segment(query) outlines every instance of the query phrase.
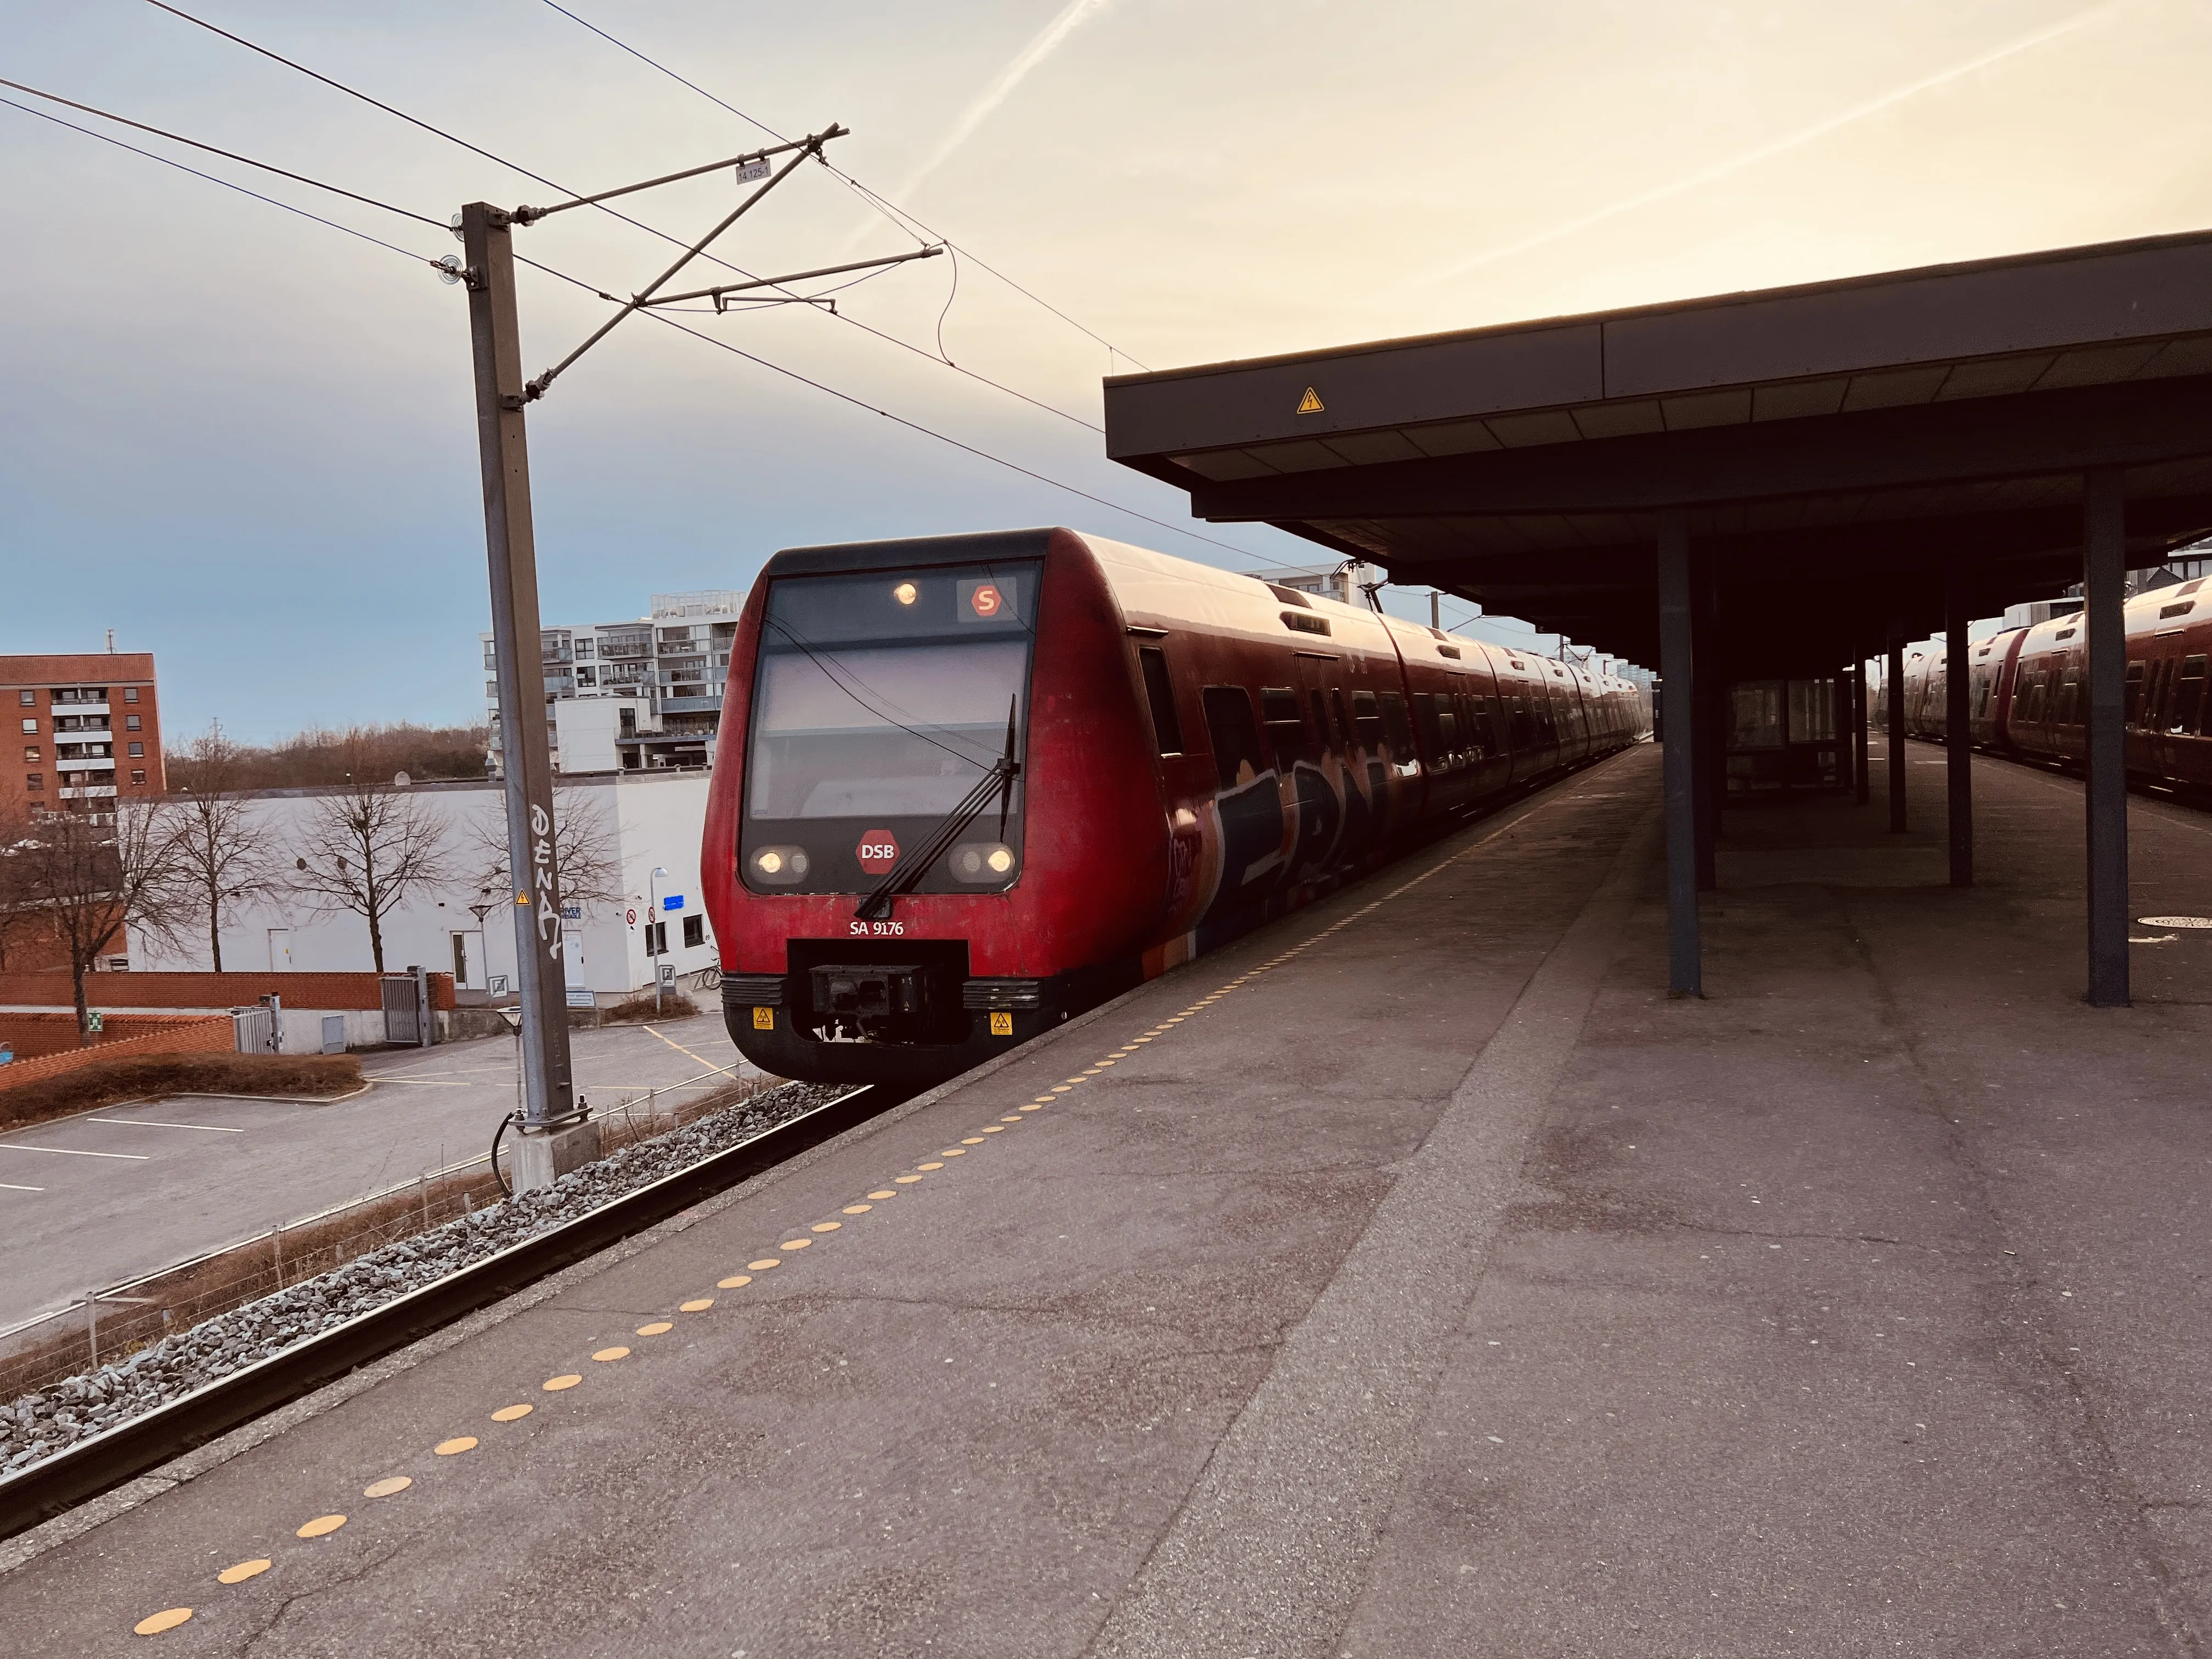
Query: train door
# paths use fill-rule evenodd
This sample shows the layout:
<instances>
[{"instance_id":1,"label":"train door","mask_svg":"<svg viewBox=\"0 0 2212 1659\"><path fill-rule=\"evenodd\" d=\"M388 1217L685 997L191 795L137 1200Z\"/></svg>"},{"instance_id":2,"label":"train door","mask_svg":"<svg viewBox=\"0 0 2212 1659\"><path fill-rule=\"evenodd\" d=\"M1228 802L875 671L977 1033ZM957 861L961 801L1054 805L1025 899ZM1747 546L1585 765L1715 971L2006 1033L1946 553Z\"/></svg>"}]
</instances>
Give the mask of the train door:
<instances>
[{"instance_id":1,"label":"train door","mask_svg":"<svg viewBox=\"0 0 2212 1659\"><path fill-rule=\"evenodd\" d=\"M1301 651L1295 653L1301 691L1314 734L1316 763L1337 817L1332 860L1338 867L1362 856L1372 842L1380 825L1366 789L1366 780L1355 762L1352 733L1340 684L1341 659L1332 653Z\"/></svg>"},{"instance_id":2,"label":"train door","mask_svg":"<svg viewBox=\"0 0 2212 1659\"><path fill-rule=\"evenodd\" d=\"M1201 704L1215 761L1217 787L1214 802L1222 842L1221 873L1213 902L1207 907L1206 920L1220 917L1258 902L1272 889L1283 867L1285 836L1282 793L1273 763L1262 740L1250 692L1242 685L1206 685L1201 690Z\"/></svg>"},{"instance_id":3,"label":"train door","mask_svg":"<svg viewBox=\"0 0 2212 1659\"><path fill-rule=\"evenodd\" d=\"M1316 879L1330 867L1342 830L1343 817L1339 797L1323 770L1325 732L1316 729L1310 719L1311 701L1299 686L1261 688L1261 714L1271 756L1284 787L1284 811L1291 821L1293 839L1287 858L1288 879L1295 883Z\"/></svg>"},{"instance_id":4,"label":"train door","mask_svg":"<svg viewBox=\"0 0 2212 1659\"><path fill-rule=\"evenodd\" d=\"M2179 710L2165 775L2177 781L2197 786L2212 780L2212 765L2208 765L2208 741L2201 734L2207 718L2212 715L2205 692L2208 668L2207 654L2193 651L2183 657L2179 683Z\"/></svg>"}]
</instances>

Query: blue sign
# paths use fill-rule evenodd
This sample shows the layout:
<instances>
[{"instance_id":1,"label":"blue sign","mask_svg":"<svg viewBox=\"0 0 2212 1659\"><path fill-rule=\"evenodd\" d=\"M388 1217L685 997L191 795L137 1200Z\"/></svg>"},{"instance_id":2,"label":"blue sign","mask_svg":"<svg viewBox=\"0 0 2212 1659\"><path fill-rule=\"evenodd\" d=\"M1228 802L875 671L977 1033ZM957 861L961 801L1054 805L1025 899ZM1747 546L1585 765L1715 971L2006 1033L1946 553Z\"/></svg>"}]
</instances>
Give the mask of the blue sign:
<instances>
[{"instance_id":1,"label":"blue sign","mask_svg":"<svg viewBox=\"0 0 2212 1659\"><path fill-rule=\"evenodd\" d=\"M665 911L679 911L683 908L684 899L683 895L671 895L663 896L662 906Z\"/></svg>"}]
</instances>

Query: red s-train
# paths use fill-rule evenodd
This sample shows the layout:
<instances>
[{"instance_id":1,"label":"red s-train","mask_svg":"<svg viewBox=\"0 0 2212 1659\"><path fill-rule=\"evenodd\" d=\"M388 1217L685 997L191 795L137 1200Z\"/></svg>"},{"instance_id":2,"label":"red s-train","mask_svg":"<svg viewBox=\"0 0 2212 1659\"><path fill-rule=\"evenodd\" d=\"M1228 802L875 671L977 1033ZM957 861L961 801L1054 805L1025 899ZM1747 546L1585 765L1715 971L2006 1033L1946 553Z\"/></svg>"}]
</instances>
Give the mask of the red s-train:
<instances>
[{"instance_id":1,"label":"red s-train","mask_svg":"<svg viewBox=\"0 0 2212 1659\"><path fill-rule=\"evenodd\" d=\"M2126 655L2124 709L2126 769L2131 780L2194 793L2212 791L2212 733L2205 696L2208 658L2212 658L2212 599L2201 579L2142 593L2123 608ZM2066 766L2085 761L2087 688L2086 637L2079 612L1998 634L1970 647L1968 704L1972 742L1978 747L2043 763ZM1905 658L1905 696L1907 735L1941 739L1947 726L1946 668L1942 647L1915 647Z\"/></svg>"},{"instance_id":2,"label":"red s-train","mask_svg":"<svg viewBox=\"0 0 2212 1659\"><path fill-rule=\"evenodd\" d=\"M770 559L750 595L733 645L701 869L722 963L725 1014L740 1050L769 1073L806 1080L921 1082L948 1076L1396 854L1522 784L1636 742L1649 730L1640 695L1627 682L1130 546L1056 529L787 550Z\"/></svg>"}]
</instances>

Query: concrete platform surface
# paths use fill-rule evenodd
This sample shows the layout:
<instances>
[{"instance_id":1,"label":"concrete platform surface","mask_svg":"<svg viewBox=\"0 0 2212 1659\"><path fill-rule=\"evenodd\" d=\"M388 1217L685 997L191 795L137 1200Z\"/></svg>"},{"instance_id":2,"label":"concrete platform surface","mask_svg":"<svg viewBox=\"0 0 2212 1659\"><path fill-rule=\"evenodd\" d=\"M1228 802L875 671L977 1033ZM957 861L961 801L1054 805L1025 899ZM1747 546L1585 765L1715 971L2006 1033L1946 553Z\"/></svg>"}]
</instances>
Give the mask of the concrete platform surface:
<instances>
[{"instance_id":1,"label":"concrete platform surface","mask_svg":"<svg viewBox=\"0 0 2212 1659\"><path fill-rule=\"evenodd\" d=\"M1980 764L1982 888L1865 884L1865 857L1833 884L1762 878L1708 898L1708 1000L1665 1000L1653 750L1613 760L769 1177L672 1233L0 1577L0 1625L26 1652L215 1654L1181 1656L2196 1654L2206 1620L2209 1492L2203 1054L2210 934L2138 947L2144 1000L2101 1012L2082 1005L2077 787L1996 762ZM2201 819L2136 802L2138 914L2212 914ZM1729 851L1881 845L1875 806L1801 802L1728 814ZM1941 771L1917 769L1913 847L1940 836ZM133 1624L187 1606L191 1618L143 1643Z\"/></svg>"}]
</instances>

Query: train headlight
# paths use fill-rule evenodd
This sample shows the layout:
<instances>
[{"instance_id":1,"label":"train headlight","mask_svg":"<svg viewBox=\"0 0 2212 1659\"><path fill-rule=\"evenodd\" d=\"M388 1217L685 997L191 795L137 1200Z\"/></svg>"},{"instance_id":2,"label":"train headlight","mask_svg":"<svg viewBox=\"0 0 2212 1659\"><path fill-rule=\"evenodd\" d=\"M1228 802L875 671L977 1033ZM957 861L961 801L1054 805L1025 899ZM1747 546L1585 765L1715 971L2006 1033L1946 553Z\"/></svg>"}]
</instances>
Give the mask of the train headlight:
<instances>
[{"instance_id":1,"label":"train headlight","mask_svg":"<svg viewBox=\"0 0 2212 1659\"><path fill-rule=\"evenodd\" d=\"M956 880L981 884L1002 881L1014 871L1018 860L1012 848L1002 843L964 843L954 848L948 863Z\"/></svg>"},{"instance_id":2,"label":"train headlight","mask_svg":"<svg viewBox=\"0 0 2212 1659\"><path fill-rule=\"evenodd\" d=\"M892 591L894 599L902 606L913 606L918 600L918 588L912 581L902 581L895 586Z\"/></svg>"},{"instance_id":3,"label":"train headlight","mask_svg":"<svg viewBox=\"0 0 2212 1659\"><path fill-rule=\"evenodd\" d=\"M810 866L810 859L804 849L788 845L758 848L751 856L750 863L754 878L761 884L779 886L791 885L804 878Z\"/></svg>"}]
</instances>

